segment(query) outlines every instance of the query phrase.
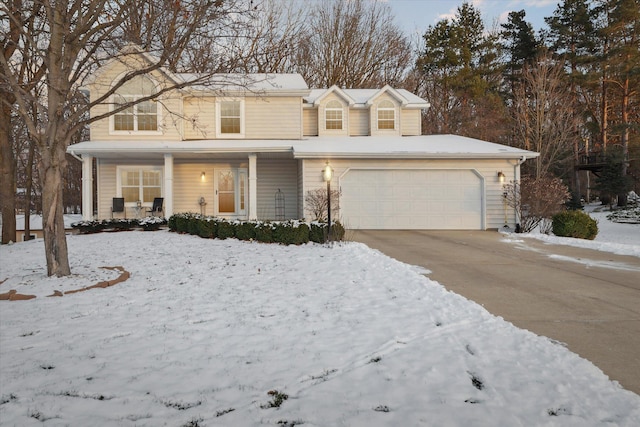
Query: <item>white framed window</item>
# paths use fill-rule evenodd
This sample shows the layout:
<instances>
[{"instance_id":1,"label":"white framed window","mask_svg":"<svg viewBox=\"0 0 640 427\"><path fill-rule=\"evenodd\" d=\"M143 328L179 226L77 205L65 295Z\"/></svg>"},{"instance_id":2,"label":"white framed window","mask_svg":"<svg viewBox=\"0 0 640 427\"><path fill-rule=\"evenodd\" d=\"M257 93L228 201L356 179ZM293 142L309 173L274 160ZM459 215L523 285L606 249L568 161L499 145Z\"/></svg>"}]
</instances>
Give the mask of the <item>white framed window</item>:
<instances>
[{"instance_id":1,"label":"white framed window","mask_svg":"<svg viewBox=\"0 0 640 427\"><path fill-rule=\"evenodd\" d=\"M244 100L232 99L221 99L216 102L216 120L217 118L216 135L219 138L240 138L244 137Z\"/></svg>"},{"instance_id":2,"label":"white framed window","mask_svg":"<svg viewBox=\"0 0 640 427\"><path fill-rule=\"evenodd\" d=\"M162 167L142 166L117 167L117 196L125 198L125 206L129 206L136 207L139 201L143 206L151 206L155 197L162 197Z\"/></svg>"},{"instance_id":3,"label":"white framed window","mask_svg":"<svg viewBox=\"0 0 640 427\"><path fill-rule=\"evenodd\" d=\"M378 104L377 111L377 125L379 130L393 130L396 128L395 121L395 105L390 100L384 100Z\"/></svg>"},{"instance_id":4,"label":"white framed window","mask_svg":"<svg viewBox=\"0 0 640 427\"><path fill-rule=\"evenodd\" d=\"M332 100L327 103L325 109L325 129L330 130L343 130L343 107L341 103L336 100Z\"/></svg>"},{"instance_id":5,"label":"white framed window","mask_svg":"<svg viewBox=\"0 0 640 427\"><path fill-rule=\"evenodd\" d=\"M143 134L159 134L160 110L156 101L152 100L147 100L132 105L116 113L111 117L110 124L110 131L114 134L129 134L133 132ZM131 103L155 93L155 86L149 78L139 76L124 84L113 97L113 101L111 106L112 110L116 110L122 105Z\"/></svg>"}]
</instances>

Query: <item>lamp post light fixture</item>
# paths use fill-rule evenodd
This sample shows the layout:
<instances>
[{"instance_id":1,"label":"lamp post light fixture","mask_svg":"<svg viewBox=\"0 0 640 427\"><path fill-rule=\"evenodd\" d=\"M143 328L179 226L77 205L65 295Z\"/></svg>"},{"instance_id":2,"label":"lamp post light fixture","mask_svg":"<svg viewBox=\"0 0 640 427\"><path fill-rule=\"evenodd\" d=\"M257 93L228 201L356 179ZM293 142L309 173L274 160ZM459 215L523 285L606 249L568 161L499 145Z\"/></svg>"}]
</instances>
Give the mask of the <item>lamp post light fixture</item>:
<instances>
[{"instance_id":1,"label":"lamp post light fixture","mask_svg":"<svg viewBox=\"0 0 640 427\"><path fill-rule=\"evenodd\" d=\"M327 184L327 202L328 224L328 228L327 241L331 241L331 190L330 185L333 174L333 170L330 166L328 160L324 169L323 170L323 179Z\"/></svg>"}]
</instances>

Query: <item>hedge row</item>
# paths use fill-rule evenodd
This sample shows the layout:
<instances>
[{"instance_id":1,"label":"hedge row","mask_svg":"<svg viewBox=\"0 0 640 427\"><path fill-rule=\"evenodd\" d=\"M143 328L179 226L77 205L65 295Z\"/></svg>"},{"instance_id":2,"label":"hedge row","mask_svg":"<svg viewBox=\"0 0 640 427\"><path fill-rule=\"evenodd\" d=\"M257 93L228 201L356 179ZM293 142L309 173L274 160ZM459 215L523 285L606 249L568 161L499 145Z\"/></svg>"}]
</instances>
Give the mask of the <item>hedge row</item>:
<instances>
[{"instance_id":1,"label":"hedge row","mask_svg":"<svg viewBox=\"0 0 640 427\"><path fill-rule=\"evenodd\" d=\"M173 214L168 221L168 226L171 231L199 236L203 238L217 238L221 239L234 238L241 240L253 240L268 243L293 244L298 245L310 242L323 243L327 242L327 224L315 222L309 223L302 221L291 220L279 222L245 221L235 220L231 221L220 218L205 216L189 213ZM344 227L338 222L334 222L331 227L332 241L338 241L343 240L345 232Z\"/></svg>"},{"instance_id":2,"label":"hedge row","mask_svg":"<svg viewBox=\"0 0 640 427\"><path fill-rule=\"evenodd\" d=\"M157 217L145 217L147 218L135 219L120 219L98 220L76 222L71 224L71 228L78 230L82 234L88 234L106 231L124 231L137 228L141 228L146 231L152 231L157 230L162 226L167 224L167 220L165 218Z\"/></svg>"}]
</instances>

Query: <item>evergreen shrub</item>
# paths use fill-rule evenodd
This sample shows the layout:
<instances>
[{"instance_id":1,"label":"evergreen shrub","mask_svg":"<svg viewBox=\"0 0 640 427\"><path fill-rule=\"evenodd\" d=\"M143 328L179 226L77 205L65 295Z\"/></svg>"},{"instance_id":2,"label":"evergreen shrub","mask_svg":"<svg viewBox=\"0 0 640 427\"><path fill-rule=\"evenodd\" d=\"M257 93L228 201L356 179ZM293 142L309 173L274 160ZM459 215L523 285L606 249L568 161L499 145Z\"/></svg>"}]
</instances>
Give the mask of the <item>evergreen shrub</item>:
<instances>
[{"instance_id":1,"label":"evergreen shrub","mask_svg":"<svg viewBox=\"0 0 640 427\"><path fill-rule=\"evenodd\" d=\"M552 231L557 236L578 238L592 240L597 236L598 230L597 221L589 216L586 212L575 210L573 211L567 211L559 213L553 216L552 223Z\"/></svg>"},{"instance_id":2,"label":"evergreen shrub","mask_svg":"<svg viewBox=\"0 0 640 427\"><path fill-rule=\"evenodd\" d=\"M221 239L231 238L235 237L235 228L234 224L228 222L223 220L217 221L217 237Z\"/></svg>"},{"instance_id":3,"label":"evergreen shrub","mask_svg":"<svg viewBox=\"0 0 640 427\"><path fill-rule=\"evenodd\" d=\"M246 222L242 222L236 225L235 230L235 235L237 239L247 241L252 240L256 238L256 229L257 225L256 222L250 221Z\"/></svg>"}]
</instances>

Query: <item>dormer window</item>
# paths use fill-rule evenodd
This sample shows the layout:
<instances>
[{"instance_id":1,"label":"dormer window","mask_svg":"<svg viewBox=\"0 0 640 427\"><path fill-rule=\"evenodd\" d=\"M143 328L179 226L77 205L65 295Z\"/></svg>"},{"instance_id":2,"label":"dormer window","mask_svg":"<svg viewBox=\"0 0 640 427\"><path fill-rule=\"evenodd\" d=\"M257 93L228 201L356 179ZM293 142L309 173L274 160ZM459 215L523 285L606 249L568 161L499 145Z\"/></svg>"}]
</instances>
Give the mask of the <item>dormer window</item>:
<instances>
[{"instance_id":1,"label":"dormer window","mask_svg":"<svg viewBox=\"0 0 640 427\"><path fill-rule=\"evenodd\" d=\"M380 102L377 109L377 122L379 130L395 130L395 106L390 100L385 100Z\"/></svg>"},{"instance_id":2,"label":"dormer window","mask_svg":"<svg viewBox=\"0 0 640 427\"><path fill-rule=\"evenodd\" d=\"M332 100L326 104L325 111L325 129L330 130L343 130L343 108L340 102L336 100Z\"/></svg>"},{"instance_id":3,"label":"dormer window","mask_svg":"<svg viewBox=\"0 0 640 427\"><path fill-rule=\"evenodd\" d=\"M152 100L147 100L130 105L124 109L114 114L112 120L112 130L118 132L138 132L145 131L158 132L158 110L157 103ZM130 104L155 93L155 85L147 78L140 76L131 80L123 85L114 96L113 108L116 109L123 105Z\"/></svg>"}]
</instances>

